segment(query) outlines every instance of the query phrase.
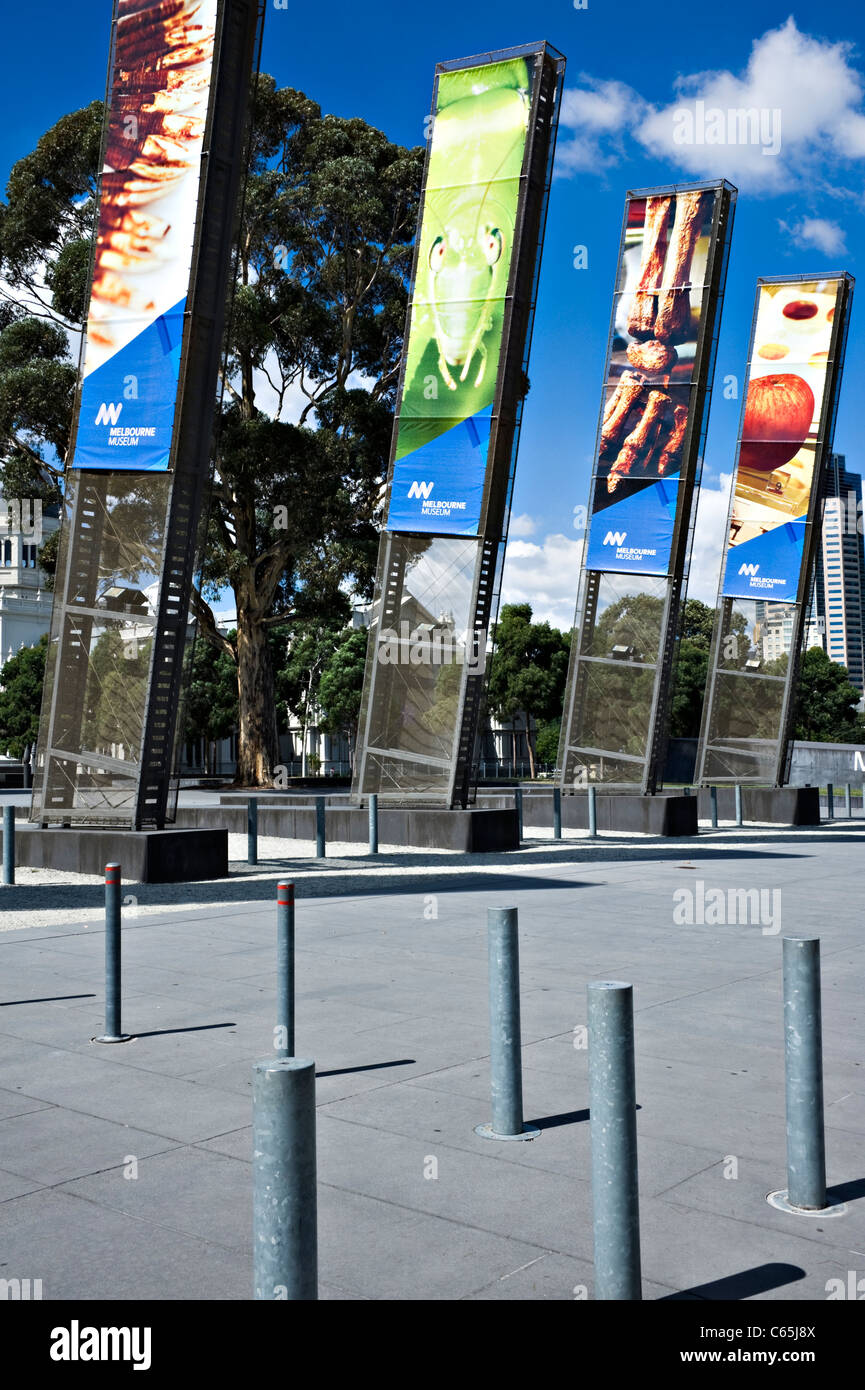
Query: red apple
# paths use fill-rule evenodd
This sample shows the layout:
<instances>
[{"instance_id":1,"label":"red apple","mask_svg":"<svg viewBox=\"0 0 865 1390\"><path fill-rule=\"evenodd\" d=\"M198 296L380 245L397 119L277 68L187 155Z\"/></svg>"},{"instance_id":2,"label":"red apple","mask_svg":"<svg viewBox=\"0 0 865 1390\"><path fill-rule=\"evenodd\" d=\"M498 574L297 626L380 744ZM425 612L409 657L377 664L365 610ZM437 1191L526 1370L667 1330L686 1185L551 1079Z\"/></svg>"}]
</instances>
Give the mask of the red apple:
<instances>
[{"instance_id":1,"label":"red apple","mask_svg":"<svg viewBox=\"0 0 865 1390\"><path fill-rule=\"evenodd\" d=\"M740 461L741 466L763 472L770 472L790 461L805 442L813 419L815 403L812 389L805 380L795 373L763 375L750 381L746 403Z\"/></svg>"}]
</instances>

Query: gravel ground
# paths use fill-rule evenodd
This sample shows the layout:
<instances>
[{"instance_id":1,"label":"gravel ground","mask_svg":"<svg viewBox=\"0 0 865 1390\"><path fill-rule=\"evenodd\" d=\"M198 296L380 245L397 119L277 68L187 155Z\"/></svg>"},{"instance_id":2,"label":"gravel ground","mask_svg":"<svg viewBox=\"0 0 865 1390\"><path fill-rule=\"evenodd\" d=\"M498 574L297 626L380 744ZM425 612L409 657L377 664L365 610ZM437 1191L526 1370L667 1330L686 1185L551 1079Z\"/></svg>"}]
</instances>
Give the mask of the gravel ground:
<instances>
[{"instance_id":1,"label":"gravel ground","mask_svg":"<svg viewBox=\"0 0 865 1390\"><path fill-rule=\"evenodd\" d=\"M276 881L283 877L295 882L297 897L352 897L427 885L431 890L446 879L490 878L490 888L507 876L523 873L541 875L553 864L631 859L690 858L755 848L760 844L846 835L860 839L865 833L865 825L839 820L825 827L798 830L785 827L751 825L738 829L731 823L722 823L717 831L702 827L699 838L676 839L603 833L591 841L586 830L564 830L562 841L554 841L551 831L532 829L519 852L469 855L452 851L381 845L379 855L373 859L362 844L328 843L326 860L316 860L310 842L259 836L259 864L253 868L246 864L246 834L229 834L229 876L224 879L172 884L138 884L125 879L124 916L126 920L197 912L274 899ZM103 926L104 889L103 876L18 867L15 887L0 886L0 932L30 928L51 929L83 924Z\"/></svg>"}]
</instances>

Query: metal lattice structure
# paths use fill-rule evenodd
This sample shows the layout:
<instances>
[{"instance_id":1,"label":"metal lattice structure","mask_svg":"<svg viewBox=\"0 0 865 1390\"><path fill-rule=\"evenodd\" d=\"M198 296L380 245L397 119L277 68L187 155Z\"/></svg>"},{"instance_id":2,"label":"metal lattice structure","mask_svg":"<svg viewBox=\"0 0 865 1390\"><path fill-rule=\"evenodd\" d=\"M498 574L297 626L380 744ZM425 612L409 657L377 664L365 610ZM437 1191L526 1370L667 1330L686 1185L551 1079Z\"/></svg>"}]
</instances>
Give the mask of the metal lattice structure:
<instances>
[{"instance_id":1,"label":"metal lattice structure","mask_svg":"<svg viewBox=\"0 0 865 1390\"><path fill-rule=\"evenodd\" d=\"M372 621L361 708L353 796L358 801L373 793L393 802L466 806L477 779L478 725L485 682L487 639L496 616L528 362L565 59L546 43L438 65L433 108L441 77L480 65L524 61L531 67L531 99L514 227L514 246L504 302L499 366L489 420L489 439L477 527L459 532L391 526L381 536ZM412 281L413 300L419 283L419 254L430 167L428 152ZM388 478L388 505L393 501L399 421L395 429ZM410 304L398 397L403 400L412 312Z\"/></svg>"},{"instance_id":2,"label":"metal lattice structure","mask_svg":"<svg viewBox=\"0 0 865 1390\"><path fill-rule=\"evenodd\" d=\"M81 404L79 385L66 483L66 519L62 529L30 819L42 824L115 824L133 828L160 828L175 815L177 781L173 774L185 655L190 654L190 603L210 473L216 396L248 119L249 88L264 15L264 0L220 0L210 89L180 361L178 391L168 472L76 468L75 447ZM108 134L107 121L102 162L104 168Z\"/></svg>"},{"instance_id":3,"label":"metal lattice structure","mask_svg":"<svg viewBox=\"0 0 865 1390\"><path fill-rule=\"evenodd\" d=\"M593 783L614 789L654 793L661 785L668 741L669 709L692 543L736 194L726 180L636 190L627 194L597 437L588 525L578 592L558 759L560 786L566 793ZM636 292L623 292L632 204L673 203L683 197L707 200L704 269L695 287L688 280L681 285L699 303L699 327L690 329L693 356L685 384L678 386L669 371L648 373L643 381L634 376L641 411L649 392L687 412L680 459L667 474L651 472L646 481L625 478L622 490L635 489L623 505L650 494L640 488L662 489L673 521L656 544L665 551L663 564L650 545L644 557L623 560L623 567L605 566L608 553L624 543L633 521L636 530L643 519L632 510L626 532L604 528L622 526L615 505L609 506L608 479L616 467L603 462L605 416L612 394L633 371L613 376L615 354L622 358L621 308ZM610 613L623 615L609 632L605 628Z\"/></svg>"},{"instance_id":4,"label":"metal lattice structure","mask_svg":"<svg viewBox=\"0 0 865 1390\"><path fill-rule=\"evenodd\" d=\"M755 381L754 367L762 293L779 286L805 298L815 290L818 297L831 291L831 327L821 389L814 402L814 421L802 450L811 465L805 514L793 507L792 521L802 527L802 544L789 601L774 599L770 590L762 599L736 591L752 584L757 572L772 565L744 563L738 573L755 571L737 582L735 561L746 555L737 536L746 521L736 515L738 497L753 489L739 486L744 443L755 449L746 432L748 392L744 393L717 604L695 776L697 784L750 783L780 787L788 783L792 758L797 686L808 628L808 616L820 546L823 499L821 483L830 462L843 368L854 282L849 274L766 277L759 279L748 353L750 381ZM789 626L784 652L773 654L767 643L767 628ZM787 529L777 517L769 519L758 541ZM763 493L777 509L783 505L783 488L779 494ZM777 448L771 439L756 448ZM775 487L758 478L757 486ZM769 479L779 477L778 469L771 471Z\"/></svg>"}]
</instances>

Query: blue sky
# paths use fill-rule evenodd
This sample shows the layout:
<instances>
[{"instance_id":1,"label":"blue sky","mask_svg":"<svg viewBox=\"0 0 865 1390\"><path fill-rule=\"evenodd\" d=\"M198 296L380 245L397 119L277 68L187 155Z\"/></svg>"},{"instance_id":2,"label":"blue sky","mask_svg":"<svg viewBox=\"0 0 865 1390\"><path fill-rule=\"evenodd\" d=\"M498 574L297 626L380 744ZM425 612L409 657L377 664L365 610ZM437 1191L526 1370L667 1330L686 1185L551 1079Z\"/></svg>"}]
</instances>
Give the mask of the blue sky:
<instances>
[{"instance_id":1,"label":"blue sky","mask_svg":"<svg viewBox=\"0 0 865 1390\"><path fill-rule=\"evenodd\" d=\"M282 84L301 88L327 111L364 117L399 142L421 144L436 61L546 38L567 56L566 93L550 207L514 504L515 522L505 575L504 599L531 599L539 615L570 625L580 559L572 509L586 501L624 196L628 188L722 174L740 187L715 381L742 375L757 276L859 268L865 225L865 25L860 7L834 0L796 9L762 0L732 0L723 7L676 0L651 5L590 0L583 10L564 0L489 5L309 4L291 0L285 10L269 1L262 66ZM110 0L44 1L37 11L16 6L5 13L4 122L0 132L0 172L4 182L12 165L60 115L104 94ZM718 480L731 471L740 404L717 393L711 411L692 590L704 598L713 593L726 506ZM767 157L758 146L683 146L674 144L672 111L701 99L709 106L756 106L781 111L781 150ZM865 452L860 443L865 360L862 289L855 304L835 443L853 469L865 470ZM573 249L588 248L588 269L575 270Z\"/></svg>"}]
</instances>

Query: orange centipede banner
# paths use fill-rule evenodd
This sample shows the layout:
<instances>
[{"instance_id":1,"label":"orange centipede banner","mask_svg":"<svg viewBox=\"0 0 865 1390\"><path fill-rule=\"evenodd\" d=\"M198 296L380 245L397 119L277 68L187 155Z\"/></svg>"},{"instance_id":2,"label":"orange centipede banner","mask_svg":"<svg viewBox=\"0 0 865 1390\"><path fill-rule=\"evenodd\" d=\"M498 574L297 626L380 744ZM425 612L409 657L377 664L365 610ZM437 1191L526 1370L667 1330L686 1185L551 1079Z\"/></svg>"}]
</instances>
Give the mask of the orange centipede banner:
<instances>
[{"instance_id":1,"label":"orange centipede banner","mask_svg":"<svg viewBox=\"0 0 865 1390\"><path fill-rule=\"evenodd\" d=\"M217 0L117 0L114 17L111 80L90 301L83 354L81 391L73 463L78 469L163 470L170 468L202 174L202 158L214 70L214 56L220 8Z\"/></svg>"}]
</instances>

